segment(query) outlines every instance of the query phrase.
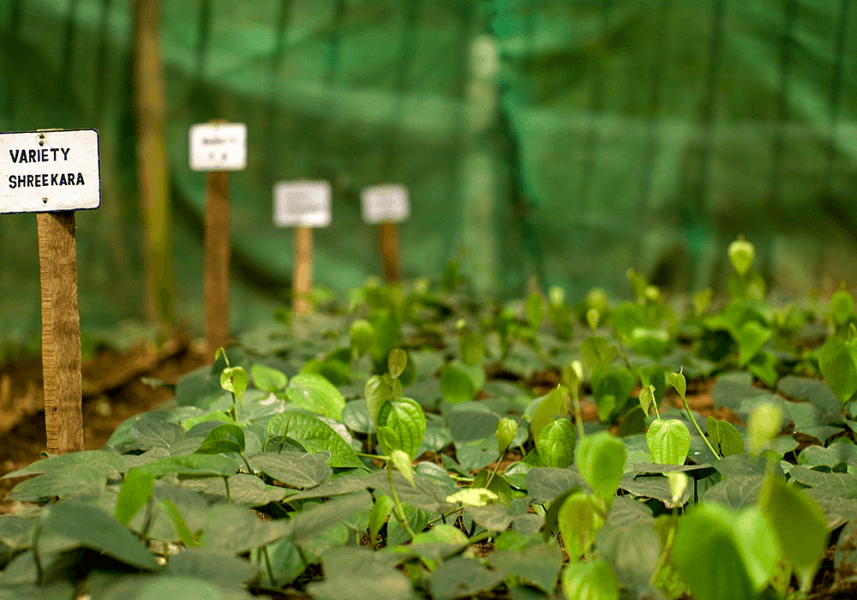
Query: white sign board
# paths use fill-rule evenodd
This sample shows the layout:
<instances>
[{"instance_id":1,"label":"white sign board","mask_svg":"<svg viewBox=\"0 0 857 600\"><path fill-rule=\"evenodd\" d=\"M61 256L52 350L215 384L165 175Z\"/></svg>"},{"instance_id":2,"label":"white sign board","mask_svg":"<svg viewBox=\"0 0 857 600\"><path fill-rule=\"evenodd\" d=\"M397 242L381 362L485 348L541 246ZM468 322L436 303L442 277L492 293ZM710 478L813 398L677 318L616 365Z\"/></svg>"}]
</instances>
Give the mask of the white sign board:
<instances>
[{"instance_id":1,"label":"white sign board","mask_svg":"<svg viewBox=\"0 0 857 600\"><path fill-rule=\"evenodd\" d=\"M331 221L331 211L330 207L331 191L330 183L323 181L298 181L296 182L280 182L275 185L274 192L274 224L281 227L327 227Z\"/></svg>"},{"instance_id":2,"label":"white sign board","mask_svg":"<svg viewBox=\"0 0 857 600\"><path fill-rule=\"evenodd\" d=\"M362 192L362 212L363 218L367 223L376 224L386 221L395 222L401 222L408 219L410 212L408 193L407 188L402 185L383 185L366 188Z\"/></svg>"},{"instance_id":3,"label":"white sign board","mask_svg":"<svg viewBox=\"0 0 857 600\"><path fill-rule=\"evenodd\" d=\"M200 124L194 125L190 128L189 141L190 168L195 171L223 171L242 170L246 167L247 157L247 129L244 123L223 123L221 124Z\"/></svg>"},{"instance_id":4,"label":"white sign board","mask_svg":"<svg viewBox=\"0 0 857 600\"><path fill-rule=\"evenodd\" d=\"M101 201L101 192L98 132L94 130L58 130L54 131L15 133L0 133L0 213L29 213L85 210L99 208Z\"/></svg>"}]
</instances>

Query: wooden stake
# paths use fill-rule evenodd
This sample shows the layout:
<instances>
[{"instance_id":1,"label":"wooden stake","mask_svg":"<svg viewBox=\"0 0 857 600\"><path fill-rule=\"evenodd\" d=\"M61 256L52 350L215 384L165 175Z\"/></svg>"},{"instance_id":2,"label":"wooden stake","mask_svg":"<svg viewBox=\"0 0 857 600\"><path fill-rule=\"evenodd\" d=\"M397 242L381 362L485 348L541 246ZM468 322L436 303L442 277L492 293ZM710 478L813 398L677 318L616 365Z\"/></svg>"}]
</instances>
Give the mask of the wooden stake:
<instances>
[{"instance_id":1,"label":"wooden stake","mask_svg":"<svg viewBox=\"0 0 857 600\"><path fill-rule=\"evenodd\" d=\"M77 274L74 211L37 214L41 291L42 331L42 352L47 450L55 455L84 450L82 406L81 349L77 289Z\"/></svg>"},{"instance_id":2,"label":"wooden stake","mask_svg":"<svg viewBox=\"0 0 857 600\"><path fill-rule=\"evenodd\" d=\"M309 312L311 307L307 297L310 292L312 283L312 228L303 226L295 227L295 241L293 283L293 309L295 313L304 313Z\"/></svg>"},{"instance_id":3,"label":"wooden stake","mask_svg":"<svg viewBox=\"0 0 857 600\"><path fill-rule=\"evenodd\" d=\"M383 263L384 275L387 282L395 282L399 280L399 250L397 224L391 221L385 221L380 224L380 247Z\"/></svg>"},{"instance_id":4,"label":"wooden stake","mask_svg":"<svg viewBox=\"0 0 857 600\"><path fill-rule=\"evenodd\" d=\"M229 173L222 171L206 172L205 267L205 324L207 352L211 358L218 348L227 346L229 338L229 265L230 243L229 206Z\"/></svg>"}]
</instances>

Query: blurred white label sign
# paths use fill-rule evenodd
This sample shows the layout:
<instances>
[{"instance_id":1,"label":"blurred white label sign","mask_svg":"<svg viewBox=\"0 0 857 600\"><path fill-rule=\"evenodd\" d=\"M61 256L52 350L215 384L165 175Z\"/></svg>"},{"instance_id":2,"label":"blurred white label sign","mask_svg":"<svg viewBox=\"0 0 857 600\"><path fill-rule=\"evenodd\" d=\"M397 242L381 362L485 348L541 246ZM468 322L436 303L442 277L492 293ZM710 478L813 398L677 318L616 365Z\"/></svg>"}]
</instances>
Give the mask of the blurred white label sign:
<instances>
[{"instance_id":1,"label":"blurred white label sign","mask_svg":"<svg viewBox=\"0 0 857 600\"><path fill-rule=\"evenodd\" d=\"M246 167L247 157L247 129L244 123L223 123L221 124L201 124L193 125L190 129L189 141L190 155L190 168L195 171L221 171L242 170Z\"/></svg>"},{"instance_id":2,"label":"blurred white label sign","mask_svg":"<svg viewBox=\"0 0 857 600\"><path fill-rule=\"evenodd\" d=\"M286 181L276 183L274 190L274 224L281 227L327 227L331 221L331 211L330 207L331 191L330 183L323 181L304 181L290 182Z\"/></svg>"},{"instance_id":3,"label":"blurred white label sign","mask_svg":"<svg viewBox=\"0 0 857 600\"><path fill-rule=\"evenodd\" d=\"M0 213L18 213L72 211L99 208L101 201L99 139L97 130L54 131L15 133L0 133Z\"/></svg>"},{"instance_id":4,"label":"blurred white label sign","mask_svg":"<svg viewBox=\"0 0 857 600\"><path fill-rule=\"evenodd\" d=\"M362 192L362 212L364 221L374 224L386 221L395 222L401 222L408 219L410 212L408 193L407 188L402 185L382 185L366 188Z\"/></svg>"}]
</instances>

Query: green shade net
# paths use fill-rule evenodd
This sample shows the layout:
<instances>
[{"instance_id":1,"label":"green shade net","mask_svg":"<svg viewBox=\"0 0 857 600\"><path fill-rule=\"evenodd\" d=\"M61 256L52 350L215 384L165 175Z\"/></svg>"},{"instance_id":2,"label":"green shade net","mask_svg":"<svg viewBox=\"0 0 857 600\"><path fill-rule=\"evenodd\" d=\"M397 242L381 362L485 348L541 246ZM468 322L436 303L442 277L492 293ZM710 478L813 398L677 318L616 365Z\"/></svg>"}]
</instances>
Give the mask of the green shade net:
<instances>
[{"instance_id":1,"label":"green shade net","mask_svg":"<svg viewBox=\"0 0 857 600\"><path fill-rule=\"evenodd\" d=\"M857 204L853 201L857 152L857 9L847 0L590 0L361 0L162 0L162 43L168 106L167 140L171 174L178 314L199 330L202 317L204 174L188 170L188 127L219 117L248 124L248 168L231 174L233 259L232 322L236 330L266 316L286 299L291 276L292 232L272 224L272 189L277 180L325 179L333 186L333 225L314 231L316 283L341 291L381 272L377 229L360 221L360 189L373 184L405 183L410 189L412 217L400 227L403 276L439 275L447 261L457 258L480 290L520 295L533 274L545 285L562 285L574 301L595 285L617 298L629 294L624 272L630 266L673 291L692 292L709 285L721 288L728 273L726 246L741 233L757 245L757 265L775 292L804 297L810 288L832 289L857 274ZM82 329L107 327L142 314L141 240L130 73L131 0L6 0L0 4L0 131L24 131L50 127L99 129L101 137L103 201L99 210L78 213L79 293ZM10 340L39 330L39 291L35 216L1 215L0 224L0 334Z\"/></svg>"}]
</instances>

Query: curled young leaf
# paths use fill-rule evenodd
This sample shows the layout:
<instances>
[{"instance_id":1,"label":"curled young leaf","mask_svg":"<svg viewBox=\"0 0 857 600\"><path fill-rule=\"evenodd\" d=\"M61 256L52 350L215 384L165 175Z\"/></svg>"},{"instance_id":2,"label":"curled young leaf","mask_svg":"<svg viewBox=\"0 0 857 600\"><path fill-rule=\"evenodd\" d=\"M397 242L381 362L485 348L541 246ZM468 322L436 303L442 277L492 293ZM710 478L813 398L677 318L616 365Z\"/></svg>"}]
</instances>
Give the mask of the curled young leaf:
<instances>
[{"instance_id":1,"label":"curled young leaf","mask_svg":"<svg viewBox=\"0 0 857 600\"><path fill-rule=\"evenodd\" d=\"M509 418L505 417L498 422L495 434L498 446L498 452L502 456L508 448L509 448L517 433L517 425L515 421Z\"/></svg>"},{"instance_id":2,"label":"curled young leaf","mask_svg":"<svg viewBox=\"0 0 857 600\"><path fill-rule=\"evenodd\" d=\"M738 239L730 244L728 251L729 258L733 266L738 273L743 276L748 272L755 256L755 249L752 243L743 239Z\"/></svg>"},{"instance_id":3,"label":"curled young leaf","mask_svg":"<svg viewBox=\"0 0 857 600\"><path fill-rule=\"evenodd\" d=\"M775 437L781 429L783 417L781 409L777 405L770 403L760 403L753 412L750 417L748 428L751 452L757 453L765 446L767 442Z\"/></svg>"},{"instance_id":4,"label":"curled young leaf","mask_svg":"<svg viewBox=\"0 0 857 600\"><path fill-rule=\"evenodd\" d=\"M640 404L645 416L649 416L650 411L655 403L655 389L654 385L643 386L640 392L639 399Z\"/></svg>"},{"instance_id":5,"label":"curled young leaf","mask_svg":"<svg viewBox=\"0 0 857 600\"><path fill-rule=\"evenodd\" d=\"M684 400L686 395L686 380L682 372L676 373L674 372L669 374L667 378L670 385L679 393L680 397Z\"/></svg>"},{"instance_id":6,"label":"curled young leaf","mask_svg":"<svg viewBox=\"0 0 857 600\"><path fill-rule=\"evenodd\" d=\"M406 480L410 483L412 487L415 487L414 478L414 471L410 456L403 451L397 449L392 451L390 455L391 461L397 470L402 473Z\"/></svg>"},{"instance_id":7,"label":"curled young leaf","mask_svg":"<svg viewBox=\"0 0 857 600\"><path fill-rule=\"evenodd\" d=\"M242 402L244 393L248 387L249 379L244 367L227 367L221 373L220 380L221 388L234 394L239 403Z\"/></svg>"},{"instance_id":8,"label":"curled young leaf","mask_svg":"<svg viewBox=\"0 0 857 600\"><path fill-rule=\"evenodd\" d=\"M590 308L586 313L586 317L587 323L593 332L597 329L600 319L600 314L598 310L594 308Z\"/></svg>"},{"instance_id":9,"label":"curled young leaf","mask_svg":"<svg viewBox=\"0 0 857 600\"><path fill-rule=\"evenodd\" d=\"M391 350L388 356L388 369L390 374L394 379L398 379L404 371L407 364L407 355L406 351L400 348L396 348Z\"/></svg>"}]
</instances>

